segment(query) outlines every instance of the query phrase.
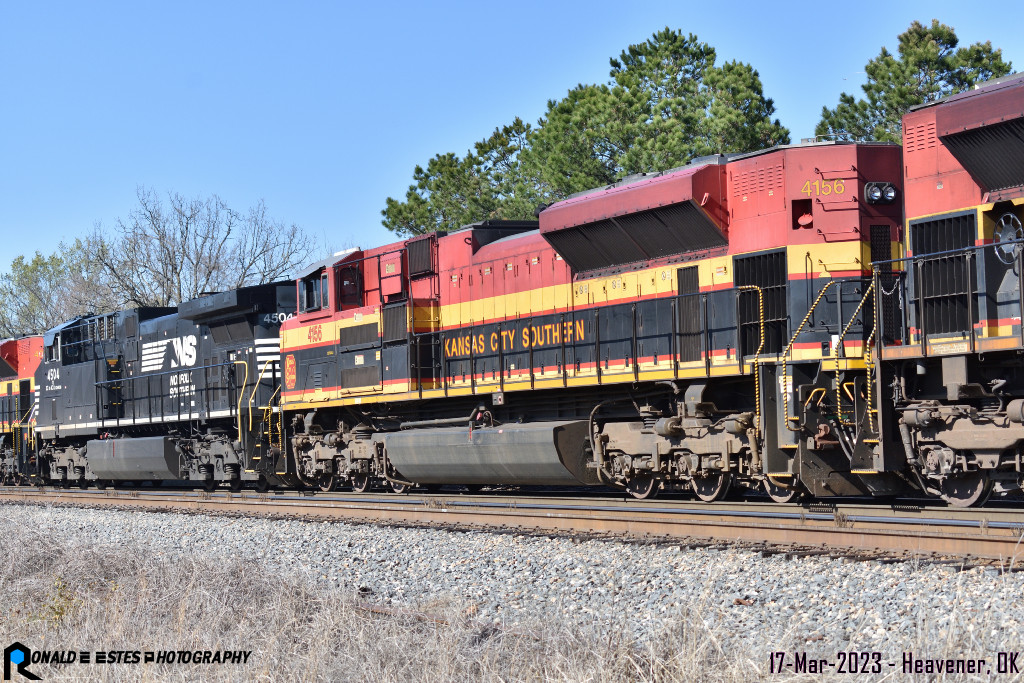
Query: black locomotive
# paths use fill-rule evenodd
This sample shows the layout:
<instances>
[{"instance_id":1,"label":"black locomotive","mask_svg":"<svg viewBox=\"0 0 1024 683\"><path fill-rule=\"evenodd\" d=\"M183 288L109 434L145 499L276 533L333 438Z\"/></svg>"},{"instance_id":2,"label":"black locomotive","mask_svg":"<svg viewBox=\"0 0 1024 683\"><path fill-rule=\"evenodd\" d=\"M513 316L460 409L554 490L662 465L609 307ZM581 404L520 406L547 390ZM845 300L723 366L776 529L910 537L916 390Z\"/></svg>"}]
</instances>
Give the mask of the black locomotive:
<instances>
[{"instance_id":1,"label":"black locomotive","mask_svg":"<svg viewBox=\"0 0 1024 683\"><path fill-rule=\"evenodd\" d=\"M280 387L279 326L296 311L294 282L281 282L204 296L171 308L140 308L72 320L44 334L43 359L36 374L39 391L36 421L41 476L64 485L104 485L117 481L196 480L211 488L224 481L236 489L246 481L264 485L286 483L276 469L282 436L281 414L271 404Z\"/></svg>"}]
</instances>

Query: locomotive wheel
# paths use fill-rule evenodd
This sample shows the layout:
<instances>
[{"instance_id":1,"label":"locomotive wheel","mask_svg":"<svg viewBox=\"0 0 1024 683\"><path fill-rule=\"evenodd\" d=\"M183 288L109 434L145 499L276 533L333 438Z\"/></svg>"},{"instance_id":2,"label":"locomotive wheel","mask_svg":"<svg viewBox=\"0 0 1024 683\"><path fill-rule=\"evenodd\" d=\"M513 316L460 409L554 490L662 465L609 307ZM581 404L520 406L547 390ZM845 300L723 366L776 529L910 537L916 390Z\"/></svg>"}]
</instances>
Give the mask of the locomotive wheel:
<instances>
[{"instance_id":1,"label":"locomotive wheel","mask_svg":"<svg viewBox=\"0 0 1024 683\"><path fill-rule=\"evenodd\" d=\"M255 488L257 492L264 493L268 491L270 487L269 481L265 477L261 475L256 483Z\"/></svg>"},{"instance_id":2,"label":"locomotive wheel","mask_svg":"<svg viewBox=\"0 0 1024 683\"><path fill-rule=\"evenodd\" d=\"M804 493L803 489L794 481L790 488L784 488L776 483L771 477L766 476L763 482L763 486L764 490L772 500L778 503L787 503L794 502L803 497Z\"/></svg>"},{"instance_id":3,"label":"locomotive wheel","mask_svg":"<svg viewBox=\"0 0 1024 683\"><path fill-rule=\"evenodd\" d=\"M219 484L220 483L211 476L204 480L204 489L208 492L212 492L216 490Z\"/></svg>"},{"instance_id":4,"label":"locomotive wheel","mask_svg":"<svg viewBox=\"0 0 1024 683\"><path fill-rule=\"evenodd\" d=\"M324 492L329 492L335 489L336 483L336 479L334 475L320 475L317 479L317 484L320 490Z\"/></svg>"},{"instance_id":5,"label":"locomotive wheel","mask_svg":"<svg viewBox=\"0 0 1024 683\"><path fill-rule=\"evenodd\" d=\"M942 497L950 506L963 508L984 505L992 491L993 485L992 481L981 472L969 472L957 476L944 479L941 486Z\"/></svg>"},{"instance_id":6,"label":"locomotive wheel","mask_svg":"<svg viewBox=\"0 0 1024 683\"><path fill-rule=\"evenodd\" d=\"M356 473L352 475L352 488L355 493L364 493L370 490L372 481L371 477L367 474L363 473Z\"/></svg>"},{"instance_id":7,"label":"locomotive wheel","mask_svg":"<svg viewBox=\"0 0 1024 683\"><path fill-rule=\"evenodd\" d=\"M656 497L658 490L658 481L651 473L640 473L626 482L626 489L633 498L642 500Z\"/></svg>"},{"instance_id":8,"label":"locomotive wheel","mask_svg":"<svg viewBox=\"0 0 1024 683\"><path fill-rule=\"evenodd\" d=\"M241 490L242 486L242 480L239 478L233 478L229 480L229 489L233 492L237 492Z\"/></svg>"},{"instance_id":9,"label":"locomotive wheel","mask_svg":"<svg viewBox=\"0 0 1024 683\"><path fill-rule=\"evenodd\" d=\"M394 493L399 494L406 494L411 490L412 486L392 480L388 480L389 487Z\"/></svg>"},{"instance_id":10,"label":"locomotive wheel","mask_svg":"<svg viewBox=\"0 0 1024 683\"><path fill-rule=\"evenodd\" d=\"M724 498L730 487L732 479L730 474L722 472L715 472L703 477L693 477L691 484L694 492L701 501L710 502Z\"/></svg>"}]
</instances>

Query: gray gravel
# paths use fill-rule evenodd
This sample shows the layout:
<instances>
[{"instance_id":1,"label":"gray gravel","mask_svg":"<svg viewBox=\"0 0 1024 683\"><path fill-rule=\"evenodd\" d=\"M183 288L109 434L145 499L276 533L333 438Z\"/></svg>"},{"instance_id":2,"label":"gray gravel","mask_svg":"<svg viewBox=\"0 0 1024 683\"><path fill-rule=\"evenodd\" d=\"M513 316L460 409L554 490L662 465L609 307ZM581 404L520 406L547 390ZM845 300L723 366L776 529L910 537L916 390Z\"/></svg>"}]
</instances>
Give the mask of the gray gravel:
<instances>
[{"instance_id":1,"label":"gray gravel","mask_svg":"<svg viewBox=\"0 0 1024 683\"><path fill-rule=\"evenodd\" d=\"M456 532L334 523L227 518L174 514L0 505L0 534L7 525L25 525L73 544L149 548L159 554L192 554L253 560L266 565L266 571L296 573L314 581L361 593L364 601L429 610L432 605L455 605L482 620L513 627L555 617L588 627L628 629L642 639L657 633L666 622L680 619L701 620L736 647L812 649L817 644L835 651L850 649L891 652L936 650L970 657L1001 649L1024 650L1024 572L1000 575L984 568L959 573L955 568L915 563L882 564L807 557L788 560L739 550L687 549L595 540L585 541L480 532Z\"/></svg>"}]
</instances>

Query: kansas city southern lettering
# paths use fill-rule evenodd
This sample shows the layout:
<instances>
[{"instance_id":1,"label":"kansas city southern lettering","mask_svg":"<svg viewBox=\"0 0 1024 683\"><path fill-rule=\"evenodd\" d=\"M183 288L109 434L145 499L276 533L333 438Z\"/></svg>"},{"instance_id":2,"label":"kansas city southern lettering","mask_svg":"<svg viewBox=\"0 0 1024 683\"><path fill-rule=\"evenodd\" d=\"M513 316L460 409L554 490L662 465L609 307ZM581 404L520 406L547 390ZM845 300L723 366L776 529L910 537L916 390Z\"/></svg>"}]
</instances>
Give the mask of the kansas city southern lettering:
<instances>
[{"instance_id":1,"label":"kansas city southern lettering","mask_svg":"<svg viewBox=\"0 0 1024 683\"><path fill-rule=\"evenodd\" d=\"M509 353L541 347L572 343L585 340L585 326L583 320L576 320L495 331L446 337L444 343L446 358L452 358L491 354L500 352Z\"/></svg>"}]
</instances>

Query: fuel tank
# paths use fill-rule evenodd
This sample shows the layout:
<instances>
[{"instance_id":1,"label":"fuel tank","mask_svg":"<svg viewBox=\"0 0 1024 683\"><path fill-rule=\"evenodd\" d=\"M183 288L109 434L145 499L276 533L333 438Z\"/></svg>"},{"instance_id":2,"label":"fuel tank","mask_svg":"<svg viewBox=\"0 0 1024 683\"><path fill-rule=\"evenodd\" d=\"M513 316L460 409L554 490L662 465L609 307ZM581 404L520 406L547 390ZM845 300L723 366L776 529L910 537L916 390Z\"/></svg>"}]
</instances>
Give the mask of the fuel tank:
<instances>
[{"instance_id":1,"label":"fuel tank","mask_svg":"<svg viewBox=\"0 0 1024 683\"><path fill-rule=\"evenodd\" d=\"M594 485L599 483L595 470L587 468L586 446L588 442L586 421L556 421L543 423L512 424L479 428L457 427L408 430L381 435L391 463L404 478L420 484L559 485Z\"/></svg>"},{"instance_id":2,"label":"fuel tank","mask_svg":"<svg viewBox=\"0 0 1024 683\"><path fill-rule=\"evenodd\" d=\"M179 468L179 454L175 451L173 442L165 437L134 438L94 440L87 442L87 455L90 469L99 479L122 480L152 480L181 479Z\"/></svg>"}]
</instances>

